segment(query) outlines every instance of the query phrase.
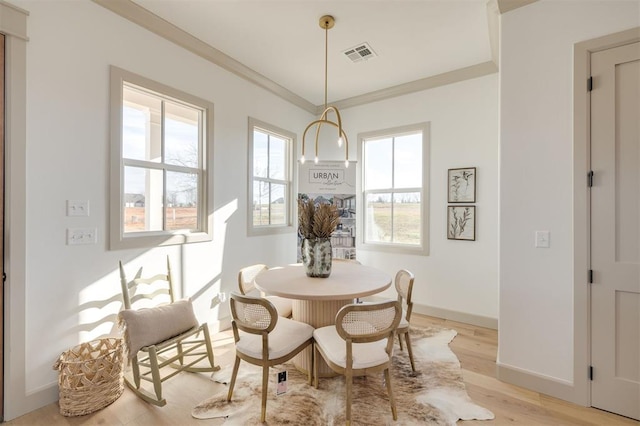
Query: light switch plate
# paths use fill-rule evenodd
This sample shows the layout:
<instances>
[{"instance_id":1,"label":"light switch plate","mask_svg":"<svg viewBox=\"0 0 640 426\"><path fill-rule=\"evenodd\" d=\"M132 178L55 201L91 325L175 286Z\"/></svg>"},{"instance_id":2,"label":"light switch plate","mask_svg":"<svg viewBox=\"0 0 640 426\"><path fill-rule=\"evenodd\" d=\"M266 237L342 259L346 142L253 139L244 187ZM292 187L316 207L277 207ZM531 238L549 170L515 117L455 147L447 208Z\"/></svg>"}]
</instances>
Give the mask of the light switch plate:
<instances>
[{"instance_id":1,"label":"light switch plate","mask_svg":"<svg viewBox=\"0 0 640 426\"><path fill-rule=\"evenodd\" d=\"M535 247L538 248L549 248L550 246L550 232L548 231L536 231L535 234Z\"/></svg>"},{"instance_id":2,"label":"light switch plate","mask_svg":"<svg viewBox=\"0 0 640 426\"><path fill-rule=\"evenodd\" d=\"M67 200L67 216L89 216L89 200Z\"/></svg>"},{"instance_id":3,"label":"light switch plate","mask_svg":"<svg viewBox=\"0 0 640 426\"><path fill-rule=\"evenodd\" d=\"M97 228L68 228L67 231L67 245L78 245L97 244Z\"/></svg>"}]
</instances>

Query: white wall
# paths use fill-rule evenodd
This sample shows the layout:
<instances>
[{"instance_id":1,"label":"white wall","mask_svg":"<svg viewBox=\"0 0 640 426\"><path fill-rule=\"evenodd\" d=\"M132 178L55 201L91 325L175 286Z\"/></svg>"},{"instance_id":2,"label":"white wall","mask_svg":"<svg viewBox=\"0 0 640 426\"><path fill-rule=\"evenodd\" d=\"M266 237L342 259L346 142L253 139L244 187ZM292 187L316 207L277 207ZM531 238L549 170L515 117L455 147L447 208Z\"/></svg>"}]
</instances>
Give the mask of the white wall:
<instances>
[{"instance_id":1,"label":"white wall","mask_svg":"<svg viewBox=\"0 0 640 426\"><path fill-rule=\"evenodd\" d=\"M11 419L57 399L56 372L50 368L59 354L73 345L116 330L113 321L120 307L117 262L122 259L129 273L139 265L158 266L169 253L184 296L195 296L198 317L214 324L228 315L226 309L210 308L210 301L217 292L235 290L237 269L249 263L283 264L295 261L295 234L246 238L246 187L247 119L248 115L301 135L311 115L90 2L15 0L16 5L30 12L28 28L26 87L26 167L8 167L8 211L26 214L24 229L14 214L8 224L12 247L27 249L10 251L9 267L5 378L5 420ZM355 160L357 133L426 121L431 122L430 256L401 256L359 251L360 260L394 273L400 268L408 268L416 273L415 299L418 304L496 321L497 315L497 184L497 75L493 75L342 111ZM147 250L107 250L109 135L109 65L114 65L206 99L215 104L214 176L214 242ZM478 167L477 242L446 240L446 169L466 166ZM65 231L71 227L97 227L99 244L87 246L66 246ZM90 200L90 217L70 218L64 214L67 199ZM11 139L7 150L20 153Z\"/></svg>"},{"instance_id":2,"label":"white wall","mask_svg":"<svg viewBox=\"0 0 640 426\"><path fill-rule=\"evenodd\" d=\"M26 193L26 232L12 222L7 224L14 246L26 246L25 252L11 252L7 317L5 388L7 421L57 399L56 373L50 367L61 352L78 343L115 330L113 319L120 306L117 260L123 260L129 272L139 265L153 266L170 254L185 296L195 296L198 316L214 325L229 312L208 306L216 292L235 290L237 268L258 261L273 265L292 262L295 258L295 234L246 238L246 185L247 119L248 115L299 134L312 117L300 109L121 18L91 2L15 0L16 5L29 11L26 86L26 168L10 168L9 185L10 203ZM498 316L498 75L492 75L341 111L351 142L351 158L356 159L357 133L427 121L431 122L430 179L430 256L406 256L360 250L358 259L392 273L404 267L416 273L415 302L423 309L432 309L442 314L459 314L495 322ZM107 250L109 120L108 75L111 64L214 102L214 173L215 233L214 242L147 250ZM446 240L446 186L447 168L477 166L477 240L473 242ZM98 227L98 245L66 246L64 233L68 227ZM72 219L64 214L67 199L90 200L90 217Z\"/></svg>"},{"instance_id":3,"label":"white wall","mask_svg":"<svg viewBox=\"0 0 640 426\"><path fill-rule=\"evenodd\" d=\"M28 11L27 76L26 169L10 170L9 185L26 178L26 235L17 229L12 234L13 241L25 240L26 253L11 253L10 265L19 265L22 255L26 260L24 283L17 272L10 275L7 287L24 290L24 294L11 290L8 327L6 335L8 364L5 370L6 419L10 419L57 399L56 373L51 367L59 354L70 347L114 330L113 319L120 307L118 261L122 259L130 273L139 265L156 265L169 253L184 296L195 296L198 316L215 324L218 318L228 316L226 309L210 308L210 301L217 292L235 290L237 268L253 262L280 264L295 261L295 233L270 237L246 237L246 191L247 117L251 116L299 134L312 116L296 107L88 1L15 1L16 5ZM146 250L107 251L108 216L109 68L111 64L211 101L215 106L214 174L215 234L213 242ZM64 233L68 227L97 227L99 244L86 246L66 246ZM73 218L65 216L65 202L69 199L90 200L90 217ZM7 203L18 202L14 196Z\"/></svg>"},{"instance_id":4,"label":"white wall","mask_svg":"<svg viewBox=\"0 0 640 426\"><path fill-rule=\"evenodd\" d=\"M587 306L574 306L573 193L573 47L575 43L640 25L640 1L578 1L541 0L501 16L500 127L500 314L498 365L508 377L512 373L527 376L520 384L539 387L552 394L587 404L586 365L574 365L574 360L584 355L574 353L574 338L586 331L587 323L573 323L577 310L586 311ZM547 249L534 249L534 234L536 230L550 230L551 247Z\"/></svg>"},{"instance_id":5,"label":"white wall","mask_svg":"<svg viewBox=\"0 0 640 426\"><path fill-rule=\"evenodd\" d=\"M416 276L413 297L416 311L429 312L460 319L466 318L495 326L498 318L498 168L498 114L497 73L416 93L343 110L342 115L350 141L350 158L357 159L357 134L423 122L430 122L430 207L429 212L430 254L426 256L395 254L358 249L357 256L363 263L381 268L393 276L401 267L411 270ZM477 207L476 242L448 240L446 231L447 193L447 169L460 167L477 167ZM340 160L342 153L336 153L332 159ZM357 229L363 229L360 220ZM392 288L386 295L394 294ZM362 209L361 197L358 208Z\"/></svg>"}]
</instances>

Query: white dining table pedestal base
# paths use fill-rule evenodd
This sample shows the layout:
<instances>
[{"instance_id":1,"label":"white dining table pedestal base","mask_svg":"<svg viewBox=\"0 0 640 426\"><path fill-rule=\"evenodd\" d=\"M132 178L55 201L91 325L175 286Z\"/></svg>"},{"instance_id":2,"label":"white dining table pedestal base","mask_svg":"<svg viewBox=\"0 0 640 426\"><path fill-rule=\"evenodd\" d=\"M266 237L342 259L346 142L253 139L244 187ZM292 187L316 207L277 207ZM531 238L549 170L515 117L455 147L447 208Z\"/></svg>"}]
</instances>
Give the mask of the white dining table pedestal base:
<instances>
[{"instance_id":1,"label":"white dining table pedestal base","mask_svg":"<svg viewBox=\"0 0 640 426\"><path fill-rule=\"evenodd\" d=\"M292 319L309 324L315 328L318 328L335 324L335 317L338 311L344 306L353 302L353 298L346 300L293 300L292 311ZM312 348L308 347L294 358L294 364L296 368L304 373L308 373L312 368ZM331 377L337 374L329 368L321 357L318 364L319 369L318 373L319 377Z\"/></svg>"}]
</instances>

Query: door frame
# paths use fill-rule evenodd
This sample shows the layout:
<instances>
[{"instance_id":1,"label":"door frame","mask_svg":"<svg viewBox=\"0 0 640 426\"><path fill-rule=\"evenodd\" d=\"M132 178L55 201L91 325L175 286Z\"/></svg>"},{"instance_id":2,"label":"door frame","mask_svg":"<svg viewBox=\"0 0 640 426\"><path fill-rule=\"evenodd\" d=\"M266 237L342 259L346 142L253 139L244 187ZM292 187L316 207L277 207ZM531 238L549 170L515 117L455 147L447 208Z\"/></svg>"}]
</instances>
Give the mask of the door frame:
<instances>
[{"instance_id":1,"label":"door frame","mask_svg":"<svg viewBox=\"0 0 640 426\"><path fill-rule=\"evenodd\" d=\"M588 80L591 74L591 55L596 52L640 41L640 27L631 29L574 44L574 137L573 141L574 155L574 188L573 192L574 236L574 384L576 394L584 405L591 406L591 383L588 377L589 367L591 363L591 341L590 312L591 292L588 273L591 267L590 257L591 253L590 216L590 193L588 185L588 173L591 167L590 149L591 145L590 93L587 88Z\"/></svg>"},{"instance_id":2,"label":"door frame","mask_svg":"<svg viewBox=\"0 0 640 426\"><path fill-rule=\"evenodd\" d=\"M5 163L5 88L5 53L5 35L0 33L0 192L0 273L0 340L0 415L0 422L4 417L4 355L5 351L4 340L4 290L5 286L4 279L4 247L4 229L5 217L4 212L5 208L4 191Z\"/></svg>"},{"instance_id":3,"label":"door frame","mask_svg":"<svg viewBox=\"0 0 640 426\"><path fill-rule=\"evenodd\" d=\"M27 391L25 375L25 334L26 312L25 306L26 260L26 166L26 100L27 44L29 39L27 35L27 18L30 12L6 2L0 2L0 30L5 36L5 137L4 240L4 269L7 275L7 279L4 284L4 302L3 317L4 321L3 340L4 347L12 350L4 352L3 399L3 421L8 421L45 404L36 404L43 401L33 401L40 396Z\"/></svg>"}]
</instances>

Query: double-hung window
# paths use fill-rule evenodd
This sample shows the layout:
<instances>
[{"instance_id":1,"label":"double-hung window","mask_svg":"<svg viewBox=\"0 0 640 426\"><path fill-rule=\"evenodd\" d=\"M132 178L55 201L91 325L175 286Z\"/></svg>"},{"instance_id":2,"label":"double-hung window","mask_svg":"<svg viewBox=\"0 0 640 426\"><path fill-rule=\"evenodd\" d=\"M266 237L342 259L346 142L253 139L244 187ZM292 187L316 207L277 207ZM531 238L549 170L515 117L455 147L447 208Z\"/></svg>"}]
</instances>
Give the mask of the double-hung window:
<instances>
[{"instance_id":1,"label":"double-hung window","mask_svg":"<svg viewBox=\"0 0 640 426\"><path fill-rule=\"evenodd\" d=\"M361 158L363 181L363 219L362 248L428 255L428 178L429 126L427 122L416 125L361 134L359 138L361 142Z\"/></svg>"},{"instance_id":2,"label":"double-hung window","mask_svg":"<svg viewBox=\"0 0 640 426\"><path fill-rule=\"evenodd\" d=\"M292 231L292 194L292 150L295 143L295 134L252 118L249 118L249 162L248 166L249 174L248 203L249 208L248 217L248 235L262 235Z\"/></svg>"},{"instance_id":3,"label":"double-hung window","mask_svg":"<svg viewBox=\"0 0 640 426\"><path fill-rule=\"evenodd\" d=\"M111 248L143 247L201 241L211 239L212 224L209 215L213 201L207 191L211 188L211 154L213 105L206 101L112 66L111 73L112 97L111 242Z\"/></svg>"}]
</instances>

